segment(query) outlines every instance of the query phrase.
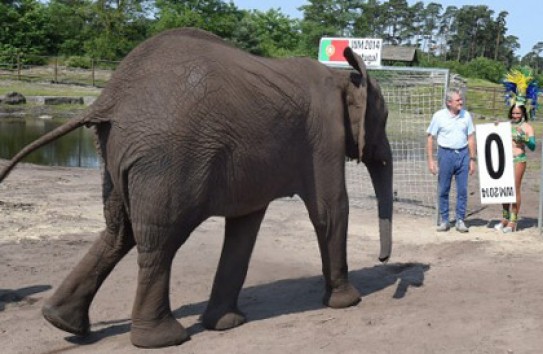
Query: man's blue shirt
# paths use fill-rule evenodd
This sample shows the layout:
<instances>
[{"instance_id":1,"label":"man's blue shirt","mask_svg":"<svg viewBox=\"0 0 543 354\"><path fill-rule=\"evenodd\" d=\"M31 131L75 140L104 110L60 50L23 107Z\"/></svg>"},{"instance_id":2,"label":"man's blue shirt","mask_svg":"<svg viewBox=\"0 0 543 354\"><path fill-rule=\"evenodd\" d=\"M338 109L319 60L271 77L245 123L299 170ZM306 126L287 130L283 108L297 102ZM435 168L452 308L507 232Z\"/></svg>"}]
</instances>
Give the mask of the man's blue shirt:
<instances>
[{"instance_id":1,"label":"man's blue shirt","mask_svg":"<svg viewBox=\"0 0 543 354\"><path fill-rule=\"evenodd\" d=\"M469 112L463 109L460 111L458 115L452 116L451 112L446 108L445 108L438 111L433 115L432 120L427 130L427 133L437 137L437 144L442 147L453 149L462 149L468 145L468 136L474 133L474 128L471 116Z\"/></svg>"}]
</instances>

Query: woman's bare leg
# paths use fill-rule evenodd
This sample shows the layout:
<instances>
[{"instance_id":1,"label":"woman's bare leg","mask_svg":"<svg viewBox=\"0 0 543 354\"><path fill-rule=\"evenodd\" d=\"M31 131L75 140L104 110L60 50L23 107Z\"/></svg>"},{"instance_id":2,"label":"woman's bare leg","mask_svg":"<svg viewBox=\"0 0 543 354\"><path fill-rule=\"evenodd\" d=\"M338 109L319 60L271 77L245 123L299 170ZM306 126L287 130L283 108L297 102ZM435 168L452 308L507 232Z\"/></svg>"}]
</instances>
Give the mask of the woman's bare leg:
<instances>
[{"instance_id":1,"label":"woman's bare leg","mask_svg":"<svg viewBox=\"0 0 543 354\"><path fill-rule=\"evenodd\" d=\"M517 222L521 204L521 189L522 181L526 168L526 162L518 162L514 164L515 172L515 177L516 199L516 203L513 203L511 207L511 214L509 222L506 229L504 229L504 232L509 232L516 231Z\"/></svg>"}]
</instances>

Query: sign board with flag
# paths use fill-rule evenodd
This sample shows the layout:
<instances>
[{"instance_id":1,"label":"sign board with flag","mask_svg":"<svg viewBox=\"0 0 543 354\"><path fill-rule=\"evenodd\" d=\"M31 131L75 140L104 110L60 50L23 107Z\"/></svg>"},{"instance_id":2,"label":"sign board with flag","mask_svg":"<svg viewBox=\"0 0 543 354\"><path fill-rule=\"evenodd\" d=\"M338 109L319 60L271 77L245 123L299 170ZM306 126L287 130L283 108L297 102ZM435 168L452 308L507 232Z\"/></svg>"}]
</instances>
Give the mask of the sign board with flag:
<instances>
[{"instance_id":1,"label":"sign board with flag","mask_svg":"<svg viewBox=\"0 0 543 354\"><path fill-rule=\"evenodd\" d=\"M343 56L344 49L348 46L357 54L361 56L367 67L376 67L381 66L382 39L368 38L339 38L323 37L320 41L318 59L321 63L332 66L348 66L348 64Z\"/></svg>"}]
</instances>

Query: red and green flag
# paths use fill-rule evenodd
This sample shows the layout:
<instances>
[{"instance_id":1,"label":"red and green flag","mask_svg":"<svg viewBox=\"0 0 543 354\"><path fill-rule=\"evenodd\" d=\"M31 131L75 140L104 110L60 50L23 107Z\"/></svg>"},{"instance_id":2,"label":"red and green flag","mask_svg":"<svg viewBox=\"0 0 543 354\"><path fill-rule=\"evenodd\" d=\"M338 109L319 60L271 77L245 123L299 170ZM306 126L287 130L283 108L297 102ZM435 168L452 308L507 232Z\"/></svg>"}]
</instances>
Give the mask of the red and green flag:
<instances>
[{"instance_id":1,"label":"red and green flag","mask_svg":"<svg viewBox=\"0 0 543 354\"><path fill-rule=\"evenodd\" d=\"M349 39L337 39L323 38L320 44L319 57L319 61L324 62L346 62L343 54L344 49L349 46Z\"/></svg>"}]
</instances>

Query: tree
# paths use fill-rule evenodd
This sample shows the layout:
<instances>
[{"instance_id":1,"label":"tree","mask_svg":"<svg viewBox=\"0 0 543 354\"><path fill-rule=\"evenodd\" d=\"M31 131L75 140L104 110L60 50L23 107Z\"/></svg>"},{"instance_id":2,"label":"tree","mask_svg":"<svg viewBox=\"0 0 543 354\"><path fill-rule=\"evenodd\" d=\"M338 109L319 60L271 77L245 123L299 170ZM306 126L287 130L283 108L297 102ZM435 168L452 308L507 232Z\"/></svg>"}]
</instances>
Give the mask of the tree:
<instances>
[{"instance_id":1,"label":"tree","mask_svg":"<svg viewBox=\"0 0 543 354\"><path fill-rule=\"evenodd\" d=\"M52 52L54 47L51 37L54 32L47 14L45 5L36 0L20 0L18 1L3 1L0 5L0 56L5 54L12 55L16 53L45 55Z\"/></svg>"},{"instance_id":2,"label":"tree","mask_svg":"<svg viewBox=\"0 0 543 354\"><path fill-rule=\"evenodd\" d=\"M233 40L234 44L254 54L271 57L280 57L289 55L295 52L299 46L300 37L297 20L293 20L279 12L279 10L271 9L266 12L254 11L246 12L233 34Z\"/></svg>"},{"instance_id":3,"label":"tree","mask_svg":"<svg viewBox=\"0 0 543 354\"><path fill-rule=\"evenodd\" d=\"M50 38L54 43L54 48L53 52L48 54L57 54L69 56L72 55L82 55L81 50L86 42L92 38L92 33L87 25L92 19L92 2L88 0L50 0L47 10L50 23L54 30Z\"/></svg>"},{"instance_id":4,"label":"tree","mask_svg":"<svg viewBox=\"0 0 543 354\"><path fill-rule=\"evenodd\" d=\"M301 28L303 39L303 50L308 53L317 53L320 40L323 36L341 37L350 36L354 33L355 22L357 17L360 16L360 12L363 2L362 0L309 0L309 5L304 5L300 7L304 14L303 20L301 24Z\"/></svg>"},{"instance_id":5,"label":"tree","mask_svg":"<svg viewBox=\"0 0 543 354\"><path fill-rule=\"evenodd\" d=\"M541 59L541 54L543 51L543 41L540 41L535 44L532 48L531 53L533 53L533 58L532 65L535 69L535 74L537 74L543 71L543 63Z\"/></svg>"},{"instance_id":6,"label":"tree","mask_svg":"<svg viewBox=\"0 0 543 354\"><path fill-rule=\"evenodd\" d=\"M233 34L244 15L242 11L238 10L236 6L231 2L227 4L219 0L156 0L157 13L152 28L152 33L157 33L167 29L179 27L194 27L206 30L216 34L223 38L232 38Z\"/></svg>"},{"instance_id":7,"label":"tree","mask_svg":"<svg viewBox=\"0 0 543 354\"><path fill-rule=\"evenodd\" d=\"M505 34L507 30L506 23L506 18L509 12L505 11L501 11L498 16L495 22L495 26L496 30L495 32L496 36L496 42L494 54L494 60L498 60L501 44L501 39L504 38Z\"/></svg>"},{"instance_id":8,"label":"tree","mask_svg":"<svg viewBox=\"0 0 543 354\"><path fill-rule=\"evenodd\" d=\"M489 38L495 38L490 32L489 23L493 23L492 18L493 11L489 10L487 6L481 5L477 6L464 6L456 12L456 19L457 31L452 37L450 43L451 49L457 53L457 60L464 62L469 61L478 56L484 56L486 49L494 45L489 45Z\"/></svg>"},{"instance_id":9,"label":"tree","mask_svg":"<svg viewBox=\"0 0 543 354\"><path fill-rule=\"evenodd\" d=\"M444 60L447 60L447 56L450 49L450 45L451 43L450 39L457 31L457 27L456 14L459 9L455 6L448 6L445 11L442 15L438 27L438 34L440 38L440 52Z\"/></svg>"},{"instance_id":10,"label":"tree","mask_svg":"<svg viewBox=\"0 0 543 354\"><path fill-rule=\"evenodd\" d=\"M442 5L433 2L428 4L426 8L423 12L424 18L424 30L425 34L429 36L429 40L427 43L427 49L430 53L435 46L436 48L438 42L437 38L439 25L441 18Z\"/></svg>"},{"instance_id":11,"label":"tree","mask_svg":"<svg viewBox=\"0 0 543 354\"><path fill-rule=\"evenodd\" d=\"M385 31L383 34L383 42L388 44L397 45L401 44L406 35L412 29L409 14L409 8L406 0L391 0L384 3L383 11L380 15L386 18L386 24Z\"/></svg>"},{"instance_id":12,"label":"tree","mask_svg":"<svg viewBox=\"0 0 543 354\"><path fill-rule=\"evenodd\" d=\"M503 54L504 55L503 60L507 68L508 67L509 68L516 64L517 64L518 60L514 53L516 51L521 48L518 41L518 37L511 35L509 35L504 38L503 44L506 49Z\"/></svg>"},{"instance_id":13,"label":"tree","mask_svg":"<svg viewBox=\"0 0 543 354\"><path fill-rule=\"evenodd\" d=\"M381 18L382 10L378 0L369 0L360 6L361 13L355 20L353 26L353 36L358 37L380 37L380 35L384 30L384 19Z\"/></svg>"},{"instance_id":14,"label":"tree","mask_svg":"<svg viewBox=\"0 0 543 354\"><path fill-rule=\"evenodd\" d=\"M146 16L149 4L147 0L97 0L92 3L91 8L91 18L88 27L93 34L92 38L85 41L84 46L86 53L94 57L109 60L118 60L125 56L127 53L148 36L148 20Z\"/></svg>"},{"instance_id":15,"label":"tree","mask_svg":"<svg viewBox=\"0 0 543 354\"><path fill-rule=\"evenodd\" d=\"M419 1L409 8L409 16L411 19L412 24L411 29L412 33L410 35L409 43L414 45L418 48L423 48L425 45L425 17L424 12L425 10L423 2Z\"/></svg>"}]
</instances>

